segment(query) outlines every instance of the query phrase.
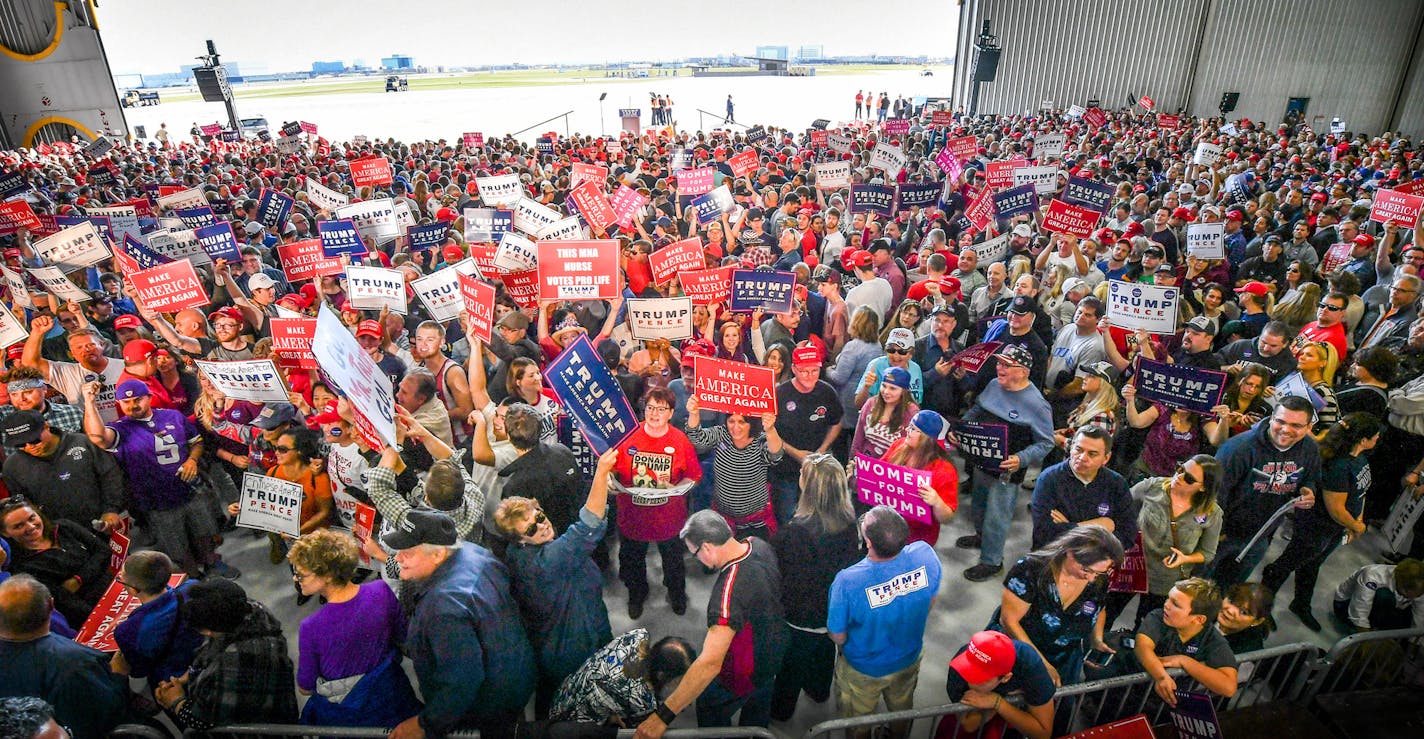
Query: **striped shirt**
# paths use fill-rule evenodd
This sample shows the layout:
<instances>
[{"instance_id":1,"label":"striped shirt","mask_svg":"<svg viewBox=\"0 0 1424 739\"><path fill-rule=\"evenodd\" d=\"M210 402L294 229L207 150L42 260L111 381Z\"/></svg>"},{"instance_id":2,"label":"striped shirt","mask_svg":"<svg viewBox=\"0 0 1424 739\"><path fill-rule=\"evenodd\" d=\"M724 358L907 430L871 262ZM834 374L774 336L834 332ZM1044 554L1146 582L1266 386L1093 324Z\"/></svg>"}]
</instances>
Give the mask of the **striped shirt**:
<instances>
[{"instance_id":1,"label":"striped shirt","mask_svg":"<svg viewBox=\"0 0 1424 739\"><path fill-rule=\"evenodd\" d=\"M772 453L768 450L765 435L760 435L740 449L734 445L725 426L708 427L687 427L687 436L701 455L713 449L714 473L714 509L737 520L764 510L769 500L767 472L770 466L781 460L783 452Z\"/></svg>"}]
</instances>

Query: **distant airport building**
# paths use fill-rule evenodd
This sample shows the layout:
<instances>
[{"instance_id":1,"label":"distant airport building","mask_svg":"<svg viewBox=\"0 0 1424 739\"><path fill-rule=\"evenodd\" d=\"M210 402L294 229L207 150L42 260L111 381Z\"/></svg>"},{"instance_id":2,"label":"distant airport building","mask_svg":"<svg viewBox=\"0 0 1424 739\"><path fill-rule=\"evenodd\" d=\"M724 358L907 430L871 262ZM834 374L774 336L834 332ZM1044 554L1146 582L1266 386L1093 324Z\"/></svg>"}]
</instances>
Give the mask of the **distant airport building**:
<instances>
[{"instance_id":1,"label":"distant airport building","mask_svg":"<svg viewBox=\"0 0 1424 739\"><path fill-rule=\"evenodd\" d=\"M1347 130L1377 134L1387 130L1424 136L1424 3L1395 0L1297 0L1286 5L1249 0L1085 0L1047 3L1006 0L961 0L953 88L954 105L968 109L975 77L980 81L977 110L981 113L1021 113L1038 109L1046 100L1061 108L1094 100L1113 110L1147 95L1157 110L1209 117L1225 111L1228 118L1279 123L1292 111L1316 131L1327 131L1332 118L1341 118ZM986 54L975 49L987 23L993 37Z\"/></svg>"},{"instance_id":2,"label":"distant airport building","mask_svg":"<svg viewBox=\"0 0 1424 739\"><path fill-rule=\"evenodd\" d=\"M346 69L343 61L317 61L312 63L311 68L312 73L317 75L324 74L337 74L341 73Z\"/></svg>"},{"instance_id":3,"label":"distant airport building","mask_svg":"<svg viewBox=\"0 0 1424 739\"><path fill-rule=\"evenodd\" d=\"M381 58L381 65L382 69L391 70L404 70L414 68L413 57L405 55L396 55Z\"/></svg>"},{"instance_id":4,"label":"distant airport building","mask_svg":"<svg viewBox=\"0 0 1424 739\"><path fill-rule=\"evenodd\" d=\"M807 60L820 60L824 58L823 53L823 47L820 45L808 46L802 45L797 51L795 59L804 61Z\"/></svg>"},{"instance_id":5,"label":"distant airport building","mask_svg":"<svg viewBox=\"0 0 1424 739\"><path fill-rule=\"evenodd\" d=\"M785 61L789 61L789 47L784 46L758 46L754 55L756 58L767 59L772 59Z\"/></svg>"}]
</instances>

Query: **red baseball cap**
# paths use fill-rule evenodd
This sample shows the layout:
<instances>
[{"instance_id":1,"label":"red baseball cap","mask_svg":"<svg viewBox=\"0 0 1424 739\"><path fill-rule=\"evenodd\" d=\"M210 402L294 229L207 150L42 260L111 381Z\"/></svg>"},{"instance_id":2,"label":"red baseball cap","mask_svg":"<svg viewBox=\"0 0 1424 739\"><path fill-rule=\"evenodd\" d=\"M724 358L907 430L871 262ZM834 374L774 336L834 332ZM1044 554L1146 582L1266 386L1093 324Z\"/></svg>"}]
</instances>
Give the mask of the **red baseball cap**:
<instances>
[{"instance_id":1,"label":"red baseball cap","mask_svg":"<svg viewBox=\"0 0 1424 739\"><path fill-rule=\"evenodd\" d=\"M360 321L355 336L360 337L366 335L372 336L378 338L383 338L383 332L378 321L371 319Z\"/></svg>"},{"instance_id":2,"label":"red baseball cap","mask_svg":"<svg viewBox=\"0 0 1424 739\"><path fill-rule=\"evenodd\" d=\"M240 309L232 306L227 306L216 310L209 314L208 319L210 323L215 323L219 317L223 317L227 318L240 324L244 323L244 318ZM115 325L117 326L117 320Z\"/></svg>"},{"instance_id":3,"label":"red baseball cap","mask_svg":"<svg viewBox=\"0 0 1424 739\"><path fill-rule=\"evenodd\" d=\"M1189 221L1195 217L1193 213L1189 208L1179 207L1172 212L1172 217L1182 220Z\"/></svg>"},{"instance_id":4,"label":"red baseball cap","mask_svg":"<svg viewBox=\"0 0 1424 739\"><path fill-rule=\"evenodd\" d=\"M1014 668L1016 661L1016 651L1013 641L1005 634L995 631L982 631L973 635L965 649L950 660L950 666L970 685L981 684L1010 673Z\"/></svg>"},{"instance_id":5,"label":"red baseball cap","mask_svg":"<svg viewBox=\"0 0 1424 739\"><path fill-rule=\"evenodd\" d=\"M951 276L947 276L939 279L939 284L941 293L947 295L961 296L961 281L957 278Z\"/></svg>"},{"instance_id":6,"label":"red baseball cap","mask_svg":"<svg viewBox=\"0 0 1424 739\"><path fill-rule=\"evenodd\" d=\"M1244 213L1238 209L1232 209L1227 212L1225 218L1229 221L1231 220L1240 221L1244 220Z\"/></svg>"},{"instance_id":7,"label":"red baseball cap","mask_svg":"<svg viewBox=\"0 0 1424 739\"><path fill-rule=\"evenodd\" d=\"M819 366L823 364L824 358L820 348L810 342L805 342L793 350L792 355L792 366L814 365Z\"/></svg>"},{"instance_id":8,"label":"red baseball cap","mask_svg":"<svg viewBox=\"0 0 1424 739\"><path fill-rule=\"evenodd\" d=\"M851 267L866 267L872 265L873 259L871 252L863 250L857 250L850 253L846 259L846 266Z\"/></svg>"},{"instance_id":9,"label":"red baseball cap","mask_svg":"<svg viewBox=\"0 0 1424 739\"><path fill-rule=\"evenodd\" d=\"M691 367L695 361L692 357L713 357L717 356L717 349L711 345L713 343L705 339L698 339L695 341L690 341L682 345L682 366L687 367Z\"/></svg>"},{"instance_id":10,"label":"red baseball cap","mask_svg":"<svg viewBox=\"0 0 1424 739\"><path fill-rule=\"evenodd\" d=\"M1363 233L1359 233L1352 241L1354 245L1369 248L1373 248L1375 244L1375 238L1369 234Z\"/></svg>"},{"instance_id":11,"label":"red baseball cap","mask_svg":"<svg viewBox=\"0 0 1424 739\"><path fill-rule=\"evenodd\" d=\"M466 257L464 251L459 245L453 244L445 246L442 250L442 257L445 262L450 263L454 263L462 260Z\"/></svg>"},{"instance_id":12,"label":"red baseball cap","mask_svg":"<svg viewBox=\"0 0 1424 739\"><path fill-rule=\"evenodd\" d=\"M145 361L152 357L156 351L156 347L154 343L145 339L137 339L127 343L124 347L123 352L123 358L126 363L131 364Z\"/></svg>"},{"instance_id":13,"label":"red baseball cap","mask_svg":"<svg viewBox=\"0 0 1424 739\"><path fill-rule=\"evenodd\" d=\"M136 330L142 327L142 321L138 316L130 314L124 314L116 317L113 322L114 329L132 329Z\"/></svg>"},{"instance_id":14,"label":"red baseball cap","mask_svg":"<svg viewBox=\"0 0 1424 739\"><path fill-rule=\"evenodd\" d=\"M311 417L310 422L314 424L324 424L335 423L342 420L338 412L339 399L329 400L322 412Z\"/></svg>"},{"instance_id":15,"label":"red baseball cap","mask_svg":"<svg viewBox=\"0 0 1424 739\"><path fill-rule=\"evenodd\" d=\"M1234 290L1239 293L1249 293L1259 296L1263 296L1267 294L1271 291L1269 286L1264 283L1257 281L1250 281Z\"/></svg>"}]
</instances>

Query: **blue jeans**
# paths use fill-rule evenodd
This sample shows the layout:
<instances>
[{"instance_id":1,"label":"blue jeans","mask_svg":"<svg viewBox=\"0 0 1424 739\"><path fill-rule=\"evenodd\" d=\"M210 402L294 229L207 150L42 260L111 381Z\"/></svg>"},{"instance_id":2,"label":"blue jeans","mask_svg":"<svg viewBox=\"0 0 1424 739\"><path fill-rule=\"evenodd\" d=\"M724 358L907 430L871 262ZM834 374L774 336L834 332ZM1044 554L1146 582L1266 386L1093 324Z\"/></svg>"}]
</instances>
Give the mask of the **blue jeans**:
<instances>
[{"instance_id":1,"label":"blue jeans","mask_svg":"<svg viewBox=\"0 0 1424 739\"><path fill-rule=\"evenodd\" d=\"M1223 537L1219 542L1215 558L1206 567L1203 576L1213 579L1223 591L1234 585L1245 582L1254 570L1264 559L1275 532L1261 537L1239 563L1234 560L1245 547L1251 535L1227 538Z\"/></svg>"},{"instance_id":2,"label":"blue jeans","mask_svg":"<svg viewBox=\"0 0 1424 739\"><path fill-rule=\"evenodd\" d=\"M739 726L768 727L771 719L770 712L773 684L758 687L747 696L738 697L722 686L719 680L714 679L696 700L696 713L699 727L733 727L732 718L740 710Z\"/></svg>"},{"instance_id":3,"label":"blue jeans","mask_svg":"<svg viewBox=\"0 0 1424 739\"><path fill-rule=\"evenodd\" d=\"M973 472L973 483L970 512L971 520L982 538L980 562L997 567L1002 565L1004 547L1016 509L1020 485L975 468Z\"/></svg>"},{"instance_id":4,"label":"blue jeans","mask_svg":"<svg viewBox=\"0 0 1424 739\"><path fill-rule=\"evenodd\" d=\"M777 523L781 526L785 526L793 517L801 495L799 473L794 476L788 477L773 470L768 473L771 499L773 503Z\"/></svg>"}]
</instances>

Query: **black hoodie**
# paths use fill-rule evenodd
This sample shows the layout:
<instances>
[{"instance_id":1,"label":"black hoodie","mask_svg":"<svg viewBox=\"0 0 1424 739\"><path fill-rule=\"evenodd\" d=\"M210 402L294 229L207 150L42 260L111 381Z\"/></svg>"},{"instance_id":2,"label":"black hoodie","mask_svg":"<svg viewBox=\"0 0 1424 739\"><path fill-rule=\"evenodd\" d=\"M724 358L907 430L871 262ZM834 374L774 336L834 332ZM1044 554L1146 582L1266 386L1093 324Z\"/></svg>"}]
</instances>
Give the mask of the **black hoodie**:
<instances>
[{"instance_id":1,"label":"black hoodie","mask_svg":"<svg viewBox=\"0 0 1424 739\"><path fill-rule=\"evenodd\" d=\"M1300 495L1301 488L1307 488L1320 496L1321 457L1315 440L1308 435L1285 451L1279 450L1269 438L1270 419L1266 418L1246 433L1233 437L1221 446L1216 456L1223 468L1217 501L1225 513L1222 534L1230 538L1249 539L1287 499Z\"/></svg>"}]
</instances>

